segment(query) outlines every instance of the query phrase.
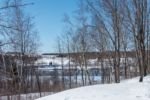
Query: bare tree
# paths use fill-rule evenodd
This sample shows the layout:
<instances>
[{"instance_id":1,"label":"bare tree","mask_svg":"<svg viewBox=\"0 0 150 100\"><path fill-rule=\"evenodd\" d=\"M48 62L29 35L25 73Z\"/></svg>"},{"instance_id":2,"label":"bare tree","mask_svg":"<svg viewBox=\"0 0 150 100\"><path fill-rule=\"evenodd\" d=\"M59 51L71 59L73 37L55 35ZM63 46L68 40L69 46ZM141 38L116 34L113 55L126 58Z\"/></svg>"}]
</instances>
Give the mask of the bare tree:
<instances>
[{"instance_id":1,"label":"bare tree","mask_svg":"<svg viewBox=\"0 0 150 100\"><path fill-rule=\"evenodd\" d=\"M147 58L146 53L147 53L146 50L146 43L148 43L148 39L146 37L148 36L149 24L149 9L148 0L141 0L135 1L137 0L131 0L126 3L126 8L127 12L126 10L128 16L126 18L128 19L128 23L129 27L128 29L132 32L134 39L135 43L135 47L137 54L138 62L139 66L140 76L141 76L139 81L142 82L143 80L143 76L146 76L147 74L147 66L148 66L146 58ZM133 6L130 6L131 5ZM148 49L147 50L148 52Z\"/></svg>"},{"instance_id":2,"label":"bare tree","mask_svg":"<svg viewBox=\"0 0 150 100\"><path fill-rule=\"evenodd\" d=\"M29 76L26 71L27 67L27 64L33 65L33 62L36 60L29 61L27 56L34 54L38 53L37 52L36 50L38 49L38 43L37 38L38 40L38 35L36 30L34 27L33 18L29 16L26 15L24 11L24 7L29 4L23 4L22 0L6 0L5 5L0 9L5 11L4 12L6 15L5 19L2 21L6 21L2 23L5 25L0 25L3 29L3 33L7 35L4 36L6 37L8 42L2 44L10 46L6 48L7 51L14 52L16 53L14 59L10 59L10 65L7 64L7 66L11 66L11 70L10 74L12 74L13 78L14 84L16 84L14 89L20 93L23 91L26 92L28 84L28 80L26 78Z\"/></svg>"},{"instance_id":3,"label":"bare tree","mask_svg":"<svg viewBox=\"0 0 150 100\"><path fill-rule=\"evenodd\" d=\"M72 75L71 70L71 64L70 66L71 58L71 54L70 56L71 52L71 47L70 49L71 44L71 40L73 31L72 28L72 24L70 20L68 15L66 14L65 13L63 21L65 25L63 26L67 29L65 31L64 29L65 35L65 39L64 37L65 41L64 39L65 43L66 46L67 50L67 51L69 62L68 61L69 73L69 88L73 87L72 86L72 82L71 75L72 77L71 73Z\"/></svg>"},{"instance_id":4,"label":"bare tree","mask_svg":"<svg viewBox=\"0 0 150 100\"><path fill-rule=\"evenodd\" d=\"M99 21L99 24L93 25L91 26L95 26L97 30L98 30L103 34L107 34L105 35L109 37L109 40L106 40L111 42L109 42L110 47L113 47L110 49L114 51L113 61L114 67L115 81L116 83L120 82L120 62L121 54L120 56L121 44L122 28L123 16L121 16L122 6L123 6L121 2L124 2L121 0L113 0L111 1L107 0L103 0L99 1L91 2L87 0L87 5L88 5L92 15L97 16L92 19L96 21L95 22Z\"/></svg>"},{"instance_id":5,"label":"bare tree","mask_svg":"<svg viewBox=\"0 0 150 100\"><path fill-rule=\"evenodd\" d=\"M61 41L63 40L59 37L57 37L57 48L59 55L61 58L61 67L62 67L61 71L61 75L62 81L61 79L62 83L61 88L64 89L65 89L65 81L64 68L64 57L63 52L64 54L64 50L63 45L64 47L63 43L65 43Z\"/></svg>"}]
</instances>

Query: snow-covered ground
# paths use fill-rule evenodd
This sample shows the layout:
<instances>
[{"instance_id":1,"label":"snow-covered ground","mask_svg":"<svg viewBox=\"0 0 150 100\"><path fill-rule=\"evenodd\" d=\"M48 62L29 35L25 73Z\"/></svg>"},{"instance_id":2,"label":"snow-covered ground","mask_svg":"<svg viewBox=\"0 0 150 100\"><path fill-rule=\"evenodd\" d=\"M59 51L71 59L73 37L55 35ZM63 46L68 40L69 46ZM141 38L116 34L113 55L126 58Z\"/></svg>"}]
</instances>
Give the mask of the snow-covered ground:
<instances>
[{"instance_id":1,"label":"snow-covered ground","mask_svg":"<svg viewBox=\"0 0 150 100\"><path fill-rule=\"evenodd\" d=\"M148 76L144 78L144 82L142 83L138 83L139 77L123 81L121 83L115 84L109 84L99 85L89 86L73 89L72 89L58 93L48 96L37 99L38 100L150 100L150 76Z\"/></svg>"},{"instance_id":2,"label":"snow-covered ground","mask_svg":"<svg viewBox=\"0 0 150 100\"><path fill-rule=\"evenodd\" d=\"M31 100L35 100L35 99L40 97L40 93L29 93L27 94L21 94L20 96L18 95L14 95L4 96L0 96L0 100ZM46 96L52 94L51 92L43 92L42 91L41 96ZM19 98L20 98L21 99L19 99Z\"/></svg>"}]
</instances>

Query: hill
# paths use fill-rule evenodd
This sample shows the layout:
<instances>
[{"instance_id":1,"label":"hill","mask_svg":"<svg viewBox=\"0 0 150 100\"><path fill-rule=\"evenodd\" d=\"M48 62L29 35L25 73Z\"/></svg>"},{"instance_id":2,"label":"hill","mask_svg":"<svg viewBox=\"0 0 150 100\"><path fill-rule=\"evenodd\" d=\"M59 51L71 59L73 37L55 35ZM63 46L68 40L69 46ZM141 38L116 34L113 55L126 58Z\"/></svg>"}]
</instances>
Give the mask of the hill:
<instances>
[{"instance_id":1,"label":"hill","mask_svg":"<svg viewBox=\"0 0 150 100\"><path fill-rule=\"evenodd\" d=\"M139 83L139 77L123 81L121 83L115 84L116 83L111 84L97 85L82 87L74 89L67 90L62 92L58 93L48 96L37 99L38 100L150 100L150 75L144 78L144 83Z\"/></svg>"}]
</instances>

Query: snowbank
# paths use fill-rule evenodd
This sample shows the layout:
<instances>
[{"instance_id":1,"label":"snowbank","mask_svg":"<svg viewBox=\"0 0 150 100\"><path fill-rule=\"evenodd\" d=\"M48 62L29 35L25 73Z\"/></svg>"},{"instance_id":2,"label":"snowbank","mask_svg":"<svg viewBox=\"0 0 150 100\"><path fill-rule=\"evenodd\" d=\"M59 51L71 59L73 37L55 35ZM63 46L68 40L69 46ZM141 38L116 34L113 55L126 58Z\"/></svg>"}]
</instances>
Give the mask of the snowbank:
<instances>
[{"instance_id":1,"label":"snowbank","mask_svg":"<svg viewBox=\"0 0 150 100\"><path fill-rule=\"evenodd\" d=\"M109 84L99 85L89 86L73 89L72 89L58 93L48 96L37 99L38 100L150 100L150 76L148 76L144 78L144 82L142 83L140 83L138 82L139 78L136 78L124 81L118 84Z\"/></svg>"}]
</instances>

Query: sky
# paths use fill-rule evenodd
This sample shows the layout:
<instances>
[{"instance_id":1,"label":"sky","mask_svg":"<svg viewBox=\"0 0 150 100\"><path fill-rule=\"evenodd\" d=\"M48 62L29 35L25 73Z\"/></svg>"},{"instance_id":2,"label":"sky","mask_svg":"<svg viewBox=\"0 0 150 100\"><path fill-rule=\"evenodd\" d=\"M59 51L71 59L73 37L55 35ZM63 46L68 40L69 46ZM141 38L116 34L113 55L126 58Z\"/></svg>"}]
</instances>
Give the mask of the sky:
<instances>
[{"instance_id":1,"label":"sky","mask_svg":"<svg viewBox=\"0 0 150 100\"><path fill-rule=\"evenodd\" d=\"M32 2L35 4L27 7L26 6L26 11L32 16L34 16L35 27L36 27L39 33L39 40L41 44L40 48L40 52L43 53L49 53L56 52L56 38L62 34L63 30L63 23L62 18L63 20L63 16L66 12L68 15L72 15L77 8L77 0L26 0L24 1L28 3Z\"/></svg>"}]
</instances>

